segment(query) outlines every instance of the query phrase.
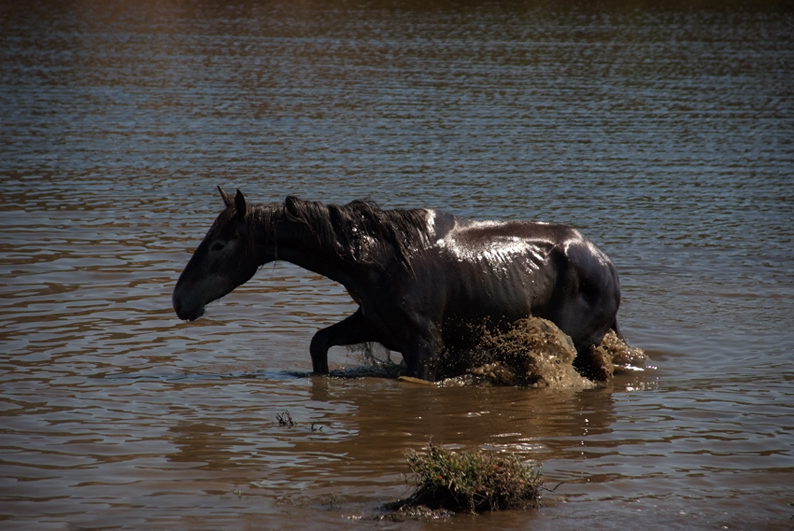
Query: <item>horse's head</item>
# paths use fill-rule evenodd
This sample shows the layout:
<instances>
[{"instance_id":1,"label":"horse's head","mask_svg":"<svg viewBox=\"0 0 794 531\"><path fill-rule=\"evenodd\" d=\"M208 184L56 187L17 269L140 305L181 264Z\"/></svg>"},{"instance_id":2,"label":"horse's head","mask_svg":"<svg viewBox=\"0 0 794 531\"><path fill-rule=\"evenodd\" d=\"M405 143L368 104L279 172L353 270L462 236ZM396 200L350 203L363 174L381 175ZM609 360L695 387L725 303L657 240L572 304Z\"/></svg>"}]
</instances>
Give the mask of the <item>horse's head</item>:
<instances>
[{"instance_id":1,"label":"horse's head","mask_svg":"<svg viewBox=\"0 0 794 531\"><path fill-rule=\"evenodd\" d=\"M174 290L172 298L173 306L179 318L185 320L194 320L203 315L205 305L224 296L251 278L255 273L258 267L248 223L246 218L247 208L243 194L238 190L234 198L218 187L226 207L216 220L181 274Z\"/></svg>"}]
</instances>

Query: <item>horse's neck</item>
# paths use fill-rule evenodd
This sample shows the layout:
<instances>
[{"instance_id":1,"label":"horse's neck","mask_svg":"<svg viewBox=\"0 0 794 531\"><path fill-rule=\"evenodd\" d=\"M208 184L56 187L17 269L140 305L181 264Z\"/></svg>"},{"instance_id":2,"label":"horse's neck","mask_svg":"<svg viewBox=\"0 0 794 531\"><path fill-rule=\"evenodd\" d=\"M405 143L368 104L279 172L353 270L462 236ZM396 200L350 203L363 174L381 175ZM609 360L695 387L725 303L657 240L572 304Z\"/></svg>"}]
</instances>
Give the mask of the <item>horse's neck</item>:
<instances>
[{"instance_id":1,"label":"horse's neck","mask_svg":"<svg viewBox=\"0 0 794 531\"><path fill-rule=\"evenodd\" d=\"M279 220L268 234L260 233L256 239L264 247L262 263L280 260L292 263L300 267L329 278L346 286L359 285L363 279L367 277L364 267L343 254L339 254L338 250L327 244L322 244L318 238L309 231L307 227L295 222L284 220Z\"/></svg>"}]
</instances>

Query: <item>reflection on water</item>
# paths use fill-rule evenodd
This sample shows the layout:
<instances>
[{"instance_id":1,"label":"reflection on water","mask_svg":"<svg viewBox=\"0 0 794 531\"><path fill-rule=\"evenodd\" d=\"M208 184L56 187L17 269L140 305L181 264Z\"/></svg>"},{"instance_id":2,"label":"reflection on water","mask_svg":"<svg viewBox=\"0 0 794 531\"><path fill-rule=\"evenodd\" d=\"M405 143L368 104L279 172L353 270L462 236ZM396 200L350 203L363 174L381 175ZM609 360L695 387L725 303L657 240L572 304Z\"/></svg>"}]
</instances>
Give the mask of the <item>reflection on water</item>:
<instances>
[{"instance_id":1,"label":"reflection on water","mask_svg":"<svg viewBox=\"0 0 794 531\"><path fill-rule=\"evenodd\" d=\"M396 527L373 520L381 504L406 495L404 450L432 442L507 452L541 463L550 487L541 510L457 518L455 524L481 529L668 528L789 529L794 439L790 317L794 311L792 224L794 16L771 1L749 10L731 4L643 7L630 3L419 3L137 2L133 4L43 1L0 7L0 178L0 520L3 528L280 528ZM417 386L385 379L308 378L312 333L356 310L341 286L286 264L270 265L192 324L177 322L169 298L179 272L221 206L214 185L242 188L251 201L269 203L291 193L334 203L369 196L387 207L434 207L477 218L527 218L572 223L592 237L618 265L625 299L618 318L628 339L649 352L658 369L619 377L609 389L581 391ZM361 358L343 349L331 351L331 368L357 366ZM288 410L296 423L280 427L275 416ZM399 528L425 528L435 524L408 521Z\"/></svg>"}]
</instances>

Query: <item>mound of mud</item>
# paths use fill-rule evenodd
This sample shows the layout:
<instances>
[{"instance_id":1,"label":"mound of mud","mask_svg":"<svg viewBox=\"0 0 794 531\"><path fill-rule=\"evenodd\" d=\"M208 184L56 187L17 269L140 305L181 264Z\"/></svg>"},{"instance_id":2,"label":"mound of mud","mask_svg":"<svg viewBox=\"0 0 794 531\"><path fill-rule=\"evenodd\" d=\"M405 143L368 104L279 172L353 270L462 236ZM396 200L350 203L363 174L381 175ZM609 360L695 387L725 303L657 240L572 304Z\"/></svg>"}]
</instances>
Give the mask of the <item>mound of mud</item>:
<instances>
[{"instance_id":1,"label":"mound of mud","mask_svg":"<svg viewBox=\"0 0 794 531\"><path fill-rule=\"evenodd\" d=\"M518 321L503 332L495 332L484 325L474 330L481 339L478 347L468 352L449 353L441 357L438 378L444 386L485 384L507 386L519 386L543 388L578 389L591 388L608 381L616 374L643 368L649 360L641 349L630 347L612 331L606 334L600 345L592 347L586 356L578 356L571 339L552 322L545 319L530 317ZM388 350L375 343L367 343L347 348L362 357L365 364L357 367L332 371L331 376L346 378L371 377L397 378L405 369L404 364L397 364L392 361Z\"/></svg>"},{"instance_id":2,"label":"mound of mud","mask_svg":"<svg viewBox=\"0 0 794 531\"><path fill-rule=\"evenodd\" d=\"M630 346L621 339L614 331L610 330L604 337L600 345L592 348L600 350L613 366L614 374L619 374L637 370L641 370L648 364L649 359L642 349Z\"/></svg>"},{"instance_id":3,"label":"mound of mud","mask_svg":"<svg viewBox=\"0 0 794 531\"><path fill-rule=\"evenodd\" d=\"M631 367L643 367L647 360L642 350L630 347L613 332L609 332L599 346L591 348L587 356L577 356L572 340L553 323L544 319L531 317L518 321L505 332L492 332L483 327L480 345L462 359L459 353L449 363L443 364L441 377L463 384L480 383L490 383L496 385L562 388L588 388L609 380L616 374L624 371Z\"/></svg>"}]
</instances>

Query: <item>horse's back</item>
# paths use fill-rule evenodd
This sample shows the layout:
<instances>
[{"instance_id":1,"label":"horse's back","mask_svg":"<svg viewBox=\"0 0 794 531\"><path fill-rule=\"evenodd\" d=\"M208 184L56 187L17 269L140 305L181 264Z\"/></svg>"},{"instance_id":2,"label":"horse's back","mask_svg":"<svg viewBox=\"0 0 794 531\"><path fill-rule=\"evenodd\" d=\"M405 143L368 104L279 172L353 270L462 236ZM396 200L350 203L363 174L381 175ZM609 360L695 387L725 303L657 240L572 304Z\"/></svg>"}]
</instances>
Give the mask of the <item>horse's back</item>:
<instances>
[{"instance_id":1,"label":"horse's back","mask_svg":"<svg viewBox=\"0 0 794 531\"><path fill-rule=\"evenodd\" d=\"M560 258L565 259L570 249L577 246L591 248L600 253L595 246L576 229L567 225L520 220L500 221L477 221L445 215L444 222L435 224L437 229L433 245L439 253L439 258L454 269L455 265L472 268L483 275L492 275L504 281L516 276L525 277L534 277L550 273ZM436 213L436 220L441 217Z\"/></svg>"},{"instance_id":2,"label":"horse's back","mask_svg":"<svg viewBox=\"0 0 794 531\"><path fill-rule=\"evenodd\" d=\"M466 314L469 319L487 318L493 320L515 319L531 315L549 318L573 338L577 346L599 339L614 322L620 300L619 287L616 270L607 256L595 244L576 229L567 225L529 221L474 221L463 218L445 217L443 223L436 223L436 227L445 227L445 232L436 234L435 244L446 272L448 313L461 317Z\"/></svg>"},{"instance_id":3,"label":"horse's back","mask_svg":"<svg viewBox=\"0 0 794 531\"><path fill-rule=\"evenodd\" d=\"M557 243L569 239L578 239L583 237L578 230L568 225L525 220L510 220L502 221L490 220L482 221L459 217L441 211L429 210L428 214L433 228L436 240L452 239L472 245L492 244L493 242L511 238L517 238L538 243L549 242Z\"/></svg>"}]
</instances>

